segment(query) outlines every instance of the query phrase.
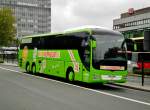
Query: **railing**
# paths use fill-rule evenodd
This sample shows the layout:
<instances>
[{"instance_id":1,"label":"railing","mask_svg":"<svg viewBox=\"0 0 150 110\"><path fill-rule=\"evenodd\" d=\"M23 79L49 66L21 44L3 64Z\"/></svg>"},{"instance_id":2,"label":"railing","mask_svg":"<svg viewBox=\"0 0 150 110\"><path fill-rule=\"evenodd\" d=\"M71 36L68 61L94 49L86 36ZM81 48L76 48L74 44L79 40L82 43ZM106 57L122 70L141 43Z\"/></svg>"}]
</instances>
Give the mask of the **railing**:
<instances>
[{"instance_id":1,"label":"railing","mask_svg":"<svg viewBox=\"0 0 150 110\"><path fill-rule=\"evenodd\" d=\"M17 64L17 54L4 54L4 63L7 62L5 63L10 63Z\"/></svg>"},{"instance_id":2,"label":"railing","mask_svg":"<svg viewBox=\"0 0 150 110\"><path fill-rule=\"evenodd\" d=\"M18 61L17 60L18 52L17 54L17 49L13 49L9 48L6 49L5 47L5 49L1 48L0 51L0 63L8 63L17 64Z\"/></svg>"}]
</instances>

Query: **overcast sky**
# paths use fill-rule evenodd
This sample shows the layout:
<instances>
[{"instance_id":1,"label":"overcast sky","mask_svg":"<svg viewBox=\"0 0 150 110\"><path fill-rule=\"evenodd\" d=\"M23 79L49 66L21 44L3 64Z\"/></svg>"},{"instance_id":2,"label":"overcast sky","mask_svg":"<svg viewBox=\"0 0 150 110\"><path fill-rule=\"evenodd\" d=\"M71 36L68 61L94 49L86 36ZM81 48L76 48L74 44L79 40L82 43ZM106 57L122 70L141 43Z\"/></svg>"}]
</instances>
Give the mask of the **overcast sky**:
<instances>
[{"instance_id":1,"label":"overcast sky","mask_svg":"<svg viewBox=\"0 0 150 110\"><path fill-rule=\"evenodd\" d=\"M72 28L85 25L96 25L111 28L112 30L113 20L120 17L120 13L127 12L129 8L140 9L140 8L149 7L150 5L150 0L51 0L52 4L52 31L62 31L69 28Z\"/></svg>"}]
</instances>

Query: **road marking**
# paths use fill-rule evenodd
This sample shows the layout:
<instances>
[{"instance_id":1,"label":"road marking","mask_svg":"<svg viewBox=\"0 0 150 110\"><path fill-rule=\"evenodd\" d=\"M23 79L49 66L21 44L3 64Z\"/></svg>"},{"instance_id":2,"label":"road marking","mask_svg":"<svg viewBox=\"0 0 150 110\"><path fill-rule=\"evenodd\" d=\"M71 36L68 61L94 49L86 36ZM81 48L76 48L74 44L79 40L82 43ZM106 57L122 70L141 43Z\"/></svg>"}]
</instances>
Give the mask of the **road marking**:
<instances>
[{"instance_id":1,"label":"road marking","mask_svg":"<svg viewBox=\"0 0 150 110\"><path fill-rule=\"evenodd\" d=\"M23 74L25 75L37 77L37 78L49 80L55 82L62 83L60 84L65 84L71 86L69 85L76 87L91 91L105 95L110 96L121 99L127 100L133 102L140 103L141 104L150 106L150 103L137 100L125 97L117 95L116 95L109 93L96 90L84 87L83 87L76 85L71 84L59 81L51 79L45 78L42 77L29 74ZM1 69L9 71L19 73L23 73L15 70L13 70L1 67L0 68Z\"/></svg>"}]
</instances>

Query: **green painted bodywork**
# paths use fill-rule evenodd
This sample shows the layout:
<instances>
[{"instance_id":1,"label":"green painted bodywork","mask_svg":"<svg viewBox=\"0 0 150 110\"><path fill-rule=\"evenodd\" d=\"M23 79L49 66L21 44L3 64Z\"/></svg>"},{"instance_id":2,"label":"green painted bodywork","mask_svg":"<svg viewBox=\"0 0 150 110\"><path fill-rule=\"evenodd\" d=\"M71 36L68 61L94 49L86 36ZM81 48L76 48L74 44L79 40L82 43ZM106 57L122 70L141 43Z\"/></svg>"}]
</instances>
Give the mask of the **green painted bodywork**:
<instances>
[{"instance_id":1,"label":"green painted bodywork","mask_svg":"<svg viewBox=\"0 0 150 110\"><path fill-rule=\"evenodd\" d=\"M92 40L92 47L95 48L96 48L96 41L94 40Z\"/></svg>"},{"instance_id":2,"label":"green painted bodywork","mask_svg":"<svg viewBox=\"0 0 150 110\"><path fill-rule=\"evenodd\" d=\"M24 61L22 57L23 55L23 49L20 49L19 52L19 66L24 69L25 69L27 64L29 64L30 68L30 72L32 67L34 64L36 67L36 71L37 73L41 73L49 75L57 76L59 77L66 78L67 70L71 67L74 72L74 76L75 74L74 80L89 83L104 83L113 82L122 83L126 82L127 70L121 71L117 71L101 70L97 70L92 67L92 48L95 47L96 47L96 42L91 40L89 46L90 44L90 68L88 71L82 62L78 52L78 50L39 50L37 49L36 53L35 54L33 49L29 49L25 60ZM59 58L41 57L38 54L39 51L53 52L60 53L60 57ZM102 75L121 76L123 77L119 80L103 80L101 76ZM65 33L58 33L54 34L48 33L50 34L38 35L25 37L22 39L27 38L37 37L51 35L63 34ZM90 29L82 29L75 32L87 32L90 34L92 33ZM69 53L69 51L71 51L73 53L74 59L71 59L71 57ZM76 67L77 69L76 71L74 65L79 65ZM69 33L71 33L70 31Z\"/></svg>"}]
</instances>

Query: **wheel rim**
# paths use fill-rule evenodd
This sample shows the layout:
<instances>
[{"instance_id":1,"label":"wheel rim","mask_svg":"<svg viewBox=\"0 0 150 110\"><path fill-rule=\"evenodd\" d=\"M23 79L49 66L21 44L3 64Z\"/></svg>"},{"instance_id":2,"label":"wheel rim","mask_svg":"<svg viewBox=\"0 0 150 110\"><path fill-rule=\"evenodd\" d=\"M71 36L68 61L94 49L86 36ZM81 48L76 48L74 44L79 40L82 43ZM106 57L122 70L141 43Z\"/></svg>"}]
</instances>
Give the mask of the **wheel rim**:
<instances>
[{"instance_id":1,"label":"wheel rim","mask_svg":"<svg viewBox=\"0 0 150 110\"><path fill-rule=\"evenodd\" d=\"M26 71L29 72L29 65L27 65Z\"/></svg>"},{"instance_id":2,"label":"wheel rim","mask_svg":"<svg viewBox=\"0 0 150 110\"><path fill-rule=\"evenodd\" d=\"M69 74L69 81L73 81L74 79L74 73L71 71Z\"/></svg>"},{"instance_id":3,"label":"wheel rim","mask_svg":"<svg viewBox=\"0 0 150 110\"><path fill-rule=\"evenodd\" d=\"M34 65L32 68L32 73L35 74L36 73L36 69Z\"/></svg>"}]
</instances>

